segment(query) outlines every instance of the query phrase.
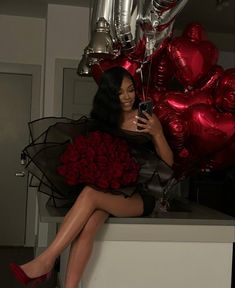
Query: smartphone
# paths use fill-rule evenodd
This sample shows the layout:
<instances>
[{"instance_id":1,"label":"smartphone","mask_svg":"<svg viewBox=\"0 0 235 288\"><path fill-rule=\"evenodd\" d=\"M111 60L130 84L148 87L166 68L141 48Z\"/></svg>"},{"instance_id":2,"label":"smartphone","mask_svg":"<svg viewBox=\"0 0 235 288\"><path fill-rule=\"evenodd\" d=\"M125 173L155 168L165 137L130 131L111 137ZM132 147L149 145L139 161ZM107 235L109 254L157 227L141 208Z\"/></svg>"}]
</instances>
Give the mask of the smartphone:
<instances>
[{"instance_id":1,"label":"smartphone","mask_svg":"<svg viewBox=\"0 0 235 288\"><path fill-rule=\"evenodd\" d=\"M150 100L146 100L148 101L144 101L139 103L138 112L138 116L143 118L147 118L146 117L143 112L144 111L150 115L152 115L153 111L153 102ZM143 128L138 126L137 124L137 129L140 130L144 129ZM139 119L138 122L138 123L142 123Z\"/></svg>"}]
</instances>

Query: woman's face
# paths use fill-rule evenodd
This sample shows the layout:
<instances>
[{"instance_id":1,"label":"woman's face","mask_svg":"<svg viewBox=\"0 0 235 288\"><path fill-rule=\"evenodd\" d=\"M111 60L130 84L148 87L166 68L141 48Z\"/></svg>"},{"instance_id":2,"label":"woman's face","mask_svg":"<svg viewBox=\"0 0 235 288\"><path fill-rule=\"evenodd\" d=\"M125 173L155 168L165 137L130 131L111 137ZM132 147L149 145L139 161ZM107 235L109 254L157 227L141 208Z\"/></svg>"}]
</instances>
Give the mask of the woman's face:
<instances>
[{"instance_id":1,"label":"woman's face","mask_svg":"<svg viewBox=\"0 0 235 288\"><path fill-rule=\"evenodd\" d=\"M121 104L122 109L124 112L128 112L132 110L133 105L135 101L135 89L133 83L131 79L127 77L124 77L121 85L119 93L119 97Z\"/></svg>"}]
</instances>

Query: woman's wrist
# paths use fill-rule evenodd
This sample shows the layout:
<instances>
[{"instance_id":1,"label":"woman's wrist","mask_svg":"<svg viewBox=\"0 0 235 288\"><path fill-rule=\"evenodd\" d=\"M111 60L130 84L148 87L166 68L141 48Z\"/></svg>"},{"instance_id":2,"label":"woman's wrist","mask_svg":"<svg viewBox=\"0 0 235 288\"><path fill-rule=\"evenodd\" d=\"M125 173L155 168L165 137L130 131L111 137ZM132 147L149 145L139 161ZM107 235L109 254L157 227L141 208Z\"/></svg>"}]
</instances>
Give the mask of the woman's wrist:
<instances>
[{"instance_id":1,"label":"woman's wrist","mask_svg":"<svg viewBox=\"0 0 235 288\"><path fill-rule=\"evenodd\" d=\"M162 130L159 131L153 135L152 136L152 137L155 143L156 141L158 143L159 140L164 139L165 139L165 138L164 134Z\"/></svg>"}]
</instances>

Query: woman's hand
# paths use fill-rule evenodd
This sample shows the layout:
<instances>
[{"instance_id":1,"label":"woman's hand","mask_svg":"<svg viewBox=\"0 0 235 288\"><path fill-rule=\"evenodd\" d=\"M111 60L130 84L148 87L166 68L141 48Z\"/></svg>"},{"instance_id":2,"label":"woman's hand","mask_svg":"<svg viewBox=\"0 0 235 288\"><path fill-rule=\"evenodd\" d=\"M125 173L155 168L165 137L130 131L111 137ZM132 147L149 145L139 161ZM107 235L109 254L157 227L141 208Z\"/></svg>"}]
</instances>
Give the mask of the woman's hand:
<instances>
[{"instance_id":1,"label":"woman's hand","mask_svg":"<svg viewBox=\"0 0 235 288\"><path fill-rule=\"evenodd\" d=\"M158 118L153 114L151 115L144 111L143 110L143 114L144 114L146 118L136 116L137 121L135 122L137 126L137 129L140 132L148 133L154 137L163 133L162 128L162 126ZM141 122L140 124L138 121L138 120ZM139 126L140 129L138 129Z\"/></svg>"},{"instance_id":2,"label":"woman's hand","mask_svg":"<svg viewBox=\"0 0 235 288\"><path fill-rule=\"evenodd\" d=\"M155 147L156 151L161 158L170 166L174 165L173 164L173 153L164 135L163 131L162 126L159 120L154 114L150 115L144 111L143 112L146 117L146 119L142 117L136 116L137 121L135 121L135 122L137 126L137 130L140 132L148 133L152 136L152 140ZM139 123L138 120L142 122L143 123ZM138 130L138 127L142 129Z\"/></svg>"}]
</instances>

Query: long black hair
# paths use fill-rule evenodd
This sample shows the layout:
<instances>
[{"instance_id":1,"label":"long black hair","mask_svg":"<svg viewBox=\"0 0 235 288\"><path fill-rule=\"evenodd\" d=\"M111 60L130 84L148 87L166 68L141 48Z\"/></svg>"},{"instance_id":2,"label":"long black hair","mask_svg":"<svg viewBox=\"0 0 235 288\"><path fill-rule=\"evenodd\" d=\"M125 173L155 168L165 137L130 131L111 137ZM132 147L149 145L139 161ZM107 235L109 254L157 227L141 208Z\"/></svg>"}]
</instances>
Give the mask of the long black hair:
<instances>
[{"instance_id":1,"label":"long black hair","mask_svg":"<svg viewBox=\"0 0 235 288\"><path fill-rule=\"evenodd\" d=\"M115 130L119 129L121 121L122 111L119 95L120 90L123 79L127 76L133 83L135 88L135 83L133 78L131 74L125 69L119 66L113 67L105 71L102 76L98 89L94 97L93 103L93 107L90 114L91 118L95 120L100 125L107 129L115 129ZM140 100L136 97L133 108L137 108L139 101Z\"/></svg>"}]
</instances>

